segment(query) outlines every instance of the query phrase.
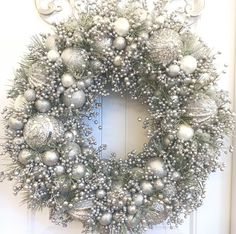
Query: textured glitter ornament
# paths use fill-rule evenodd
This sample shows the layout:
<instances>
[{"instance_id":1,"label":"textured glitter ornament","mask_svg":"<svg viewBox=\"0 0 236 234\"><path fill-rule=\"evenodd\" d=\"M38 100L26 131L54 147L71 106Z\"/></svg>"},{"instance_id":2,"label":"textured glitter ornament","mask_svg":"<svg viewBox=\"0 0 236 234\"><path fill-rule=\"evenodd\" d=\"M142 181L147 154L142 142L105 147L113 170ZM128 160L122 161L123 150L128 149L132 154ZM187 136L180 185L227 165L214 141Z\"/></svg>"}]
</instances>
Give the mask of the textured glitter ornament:
<instances>
[{"instance_id":1,"label":"textured glitter ornament","mask_svg":"<svg viewBox=\"0 0 236 234\"><path fill-rule=\"evenodd\" d=\"M150 51L150 57L157 63L168 64L175 59L177 59L181 52L183 45L183 44L180 37L178 33L171 29L161 29L157 31L150 37L150 39L147 43L147 45Z\"/></svg>"},{"instance_id":2,"label":"textured glitter ornament","mask_svg":"<svg viewBox=\"0 0 236 234\"><path fill-rule=\"evenodd\" d=\"M59 141L64 132L63 125L57 120L53 117L45 114L41 114L33 117L27 122L24 128L24 136L25 140L29 146L33 149L42 151L46 148L50 147L54 148Z\"/></svg>"}]
</instances>

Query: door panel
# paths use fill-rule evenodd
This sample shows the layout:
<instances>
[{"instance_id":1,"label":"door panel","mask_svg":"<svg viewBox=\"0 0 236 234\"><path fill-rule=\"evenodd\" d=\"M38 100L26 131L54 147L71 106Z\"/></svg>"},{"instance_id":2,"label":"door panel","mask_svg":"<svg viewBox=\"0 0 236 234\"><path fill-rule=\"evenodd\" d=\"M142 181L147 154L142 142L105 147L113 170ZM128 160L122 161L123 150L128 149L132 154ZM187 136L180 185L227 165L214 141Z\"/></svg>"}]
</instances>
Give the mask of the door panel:
<instances>
[{"instance_id":1,"label":"door panel","mask_svg":"<svg viewBox=\"0 0 236 234\"><path fill-rule=\"evenodd\" d=\"M143 121L147 115L145 108L137 103L126 98L121 98L115 95L101 99L102 107L97 111L101 114L97 117L97 124L91 124L98 144L108 144L107 150L102 153L102 157L107 158L114 152L123 159L127 153L134 149L141 151L143 145L147 140L145 131L142 127L142 122L137 121L140 116ZM1 95L1 110L6 102L6 91L9 78L13 78L13 70L25 50L25 46L29 43L29 39L34 33L49 31L49 27L41 21L34 8L33 0L29 1L14 1L14 6L12 1L4 1L0 9L0 24L2 32L0 40L0 49L1 53L0 60L1 68L0 72L1 82L0 89ZM211 175L207 184L206 198L203 205L200 209L185 220L184 224L177 228L170 230L167 225L158 225L152 230L147 231L148 234L230 234L231 192L231 181L232 167L231 158L229 155L222 159L226 164L225 171ZM223 76L219 86L228 90L232 98L234 97L234 75L235 53L235 0L220 1L206 0L206 7L202 15L192 29L199 34L208 42L210 46L217 48L224 52L219 60L219 64L227 63L229 65L227 69L228 74ZM55 226L48 219L48 209L36 214L26 210L26 206L19 206L21 197L12 195L12 188L11 183L5 182L0 184L0 234L80 234L82 229L78 222L73 222L67 229ZM0 129L1 136L3 134L3 124ZM219 70L224 69L222 65L219 65ZM103 126L100 131L99 126Z\"/></svg>"}]
</instances>

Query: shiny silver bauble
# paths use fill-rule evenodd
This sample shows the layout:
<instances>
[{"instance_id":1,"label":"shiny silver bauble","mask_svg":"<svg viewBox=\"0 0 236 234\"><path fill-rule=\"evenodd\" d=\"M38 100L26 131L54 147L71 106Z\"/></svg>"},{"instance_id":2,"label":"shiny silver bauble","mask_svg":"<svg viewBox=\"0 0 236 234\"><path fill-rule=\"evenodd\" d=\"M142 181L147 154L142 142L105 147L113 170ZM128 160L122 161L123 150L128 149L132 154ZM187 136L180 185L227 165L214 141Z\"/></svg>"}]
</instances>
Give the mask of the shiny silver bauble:
<instances>
[{"instance_id":1,"label":"shiny silver bauble","mask_svg":"<svg viewBox=\"0 0 236 234\"><path fill-rule=\"evenodd\" d=\"M81 72L86 68L88 61L88 56L86 51L81 49L70 47L72 48L67 48L64 50L63 51L61 57L63 62L69 69Z\"/></svg>"},{"instance_id":2,"label":"shiny silver bauble","mask_svg":"<svg viewBox=\"0 0 236 234\"><path fill-rule=\"evenodd\" d=\"M44 152L44 153L42 157L42 160L45 165L50 166L55 166L57 163L59 159L59 153L57 151L53 150L51 150Z\"/></svg>"},{"instance_id":3,"label":"shiny silver bauble","mask_svg":"<svg viewBox=\"0 0 236 234\"><path fill-rule=\"evenodd\" d=\"M63 96L63 100L64 104L68 107L79 108L83 107L84 103L85 105L86 100L86 96L83 90L79 90L74 92L75 93L70 93L72 92L68 89L64 94Z\"/></svg>"},{"instance_id":4,"label":"shiny silver bauble","mask_svg":"<svg viewBox=\"0 0 236 234\"><path fill-rule=\"evenodd\" d=\"M42 151L48 148L52 148L57 147L57 143L59 142L61 138L64 134L64 131L63 124L59 121L53 117L45 114L38 114L29 119L24 128L24 133L23 131L24 138L27 144L33 149L40 151Z\"/></svg>"},{"instance_id":5,"label":"shiny silver bauble","mask_svg":"<svg viewBox=\"0 0 236 234\"><path fill-rule=\"evenodd\" d=\"M61 78L61 80L63 87L67 88L73 85L74 83L75 85L75 81L73 76L69 73L64 73Z\"/></svg>"},{"instance_id":6,"label":"shiny silver bauble","mask_svg":"<svg viewBox=\"0 0 236 234\"><path fill-rule=\"evenodd\" d=\"M104 213L101 217L99 221L101 225L105 226L109 226L107 225L111 224L112 220L112 214L107 212L108 213Z\"/></svg>"},{"instance_id":7,"label":"shiny silver bauble","mask_svg":"<svg viewBox=\"0 0 236 234\"><path fill-rule=\"evenodd\" d=\"M149 181L145 181L141 182L141 186L140 184L142 192L146 195L151 195L153 192L154 191L153 186Z\"/></svg>"},{"instance_id":8,"label":"shiny silver bauble","mask_svg":"<svg viewBox=\"0 0 236 234\"><path fill-rule=\"evenodd\" d=\"M35 102L35 106L38 112L44 113L48 112L51 108L51 104L49 100L45 99L39 99Z\"/></svg>"},{"instance_id":9,"label":"shiny silver bauble","mask_svg":"<svg viewBox=\"0 0 236 234\"><path fill-rule=\"evenodd\" d=\"M160 177L164 177L166 175L166 171L165 169L163 160L160 158L154 158L150 159L147 163L147 166L154 175Z\"/></svg>"},{"instance_id":10,"label":"shiny silver bauble","mask_svg":"<svg viewBox=\"0 0 236 234\"><path fill-rule=\"evenodd\" d=\"M125 48L126 46L126 41L124 37L119 37L115 38L115 39L113 43L113 45L116 49L121 50Z\"/></svg>"},{"instance_id":11,"label":"shiny silver bauble","mask_svg":"<svg viewBox=\"0 0 236 234\"><path fill-rule=\"evenodd\" d=\"M82 164L78 164L74 166L72 170L72 174L73 178L78 180L84 177L86 172L86 167Z\"/></svg>"},{"instance_id":12,"label":"shiny silver bauble","mask_svg":"<svg viewBox=\"0 0 236 234\"><path fill-rule=\"evenodd\" d=\"M24 95L25 99L29 102L31 102L35 101L36 97L36 93L34 89L27 89L24 93Z\"/></svg>"},{"instance_id":13,"label":"shiny silver bauble","mask_svg":"<svg viewBox=\"0 0 236 234\"><path fill-rule=\"evenodd\" d=\"M24 150L21 150L18 156L18 160L21 164L26 165L32 158L34 154L35 153L31 150L27 149L22 149Z\"/></svg>"},{"instance_id":14,"label":"shiny silver bauble","mask_svg":"<svg viewBox=\"0 0 236 234\"><path fill-rule=\"evenodd\" d=\"M8 126L13 130L20 130L24 127L24 123L20 120L16 118L12 117L10 117L8 121Z\"/></svg>"},{"instance_id":15,"label":"shiny silver bauble","mask_svg":"<svg viewBox=\"0 0 236 234\"><path fill-rule=\"evenodd\" d=\"M26 96L20 95L15 99L14 104L14 110L18 112L23 112L27 111L28 107L28 102L25 97Z\"/></svg>"},{"instance_id":16,"label":"shiny silver bauble","mask_svg":"<svg viewBox=\"0 0 236 234\"><path fill-rule=\"evenodd\" d=\"M174 30L165 28L166 29L161 29L157 31L152 35L147 43L148 48L150 52L150 56L154 62L162 64L168 64L172 61L178 58L183 46L183 43L179 34L175 31Z\"/></svg>"},{"instance_id":17,"label":"shiny silver bauble","mask_svg":"<svg viewBox=\"0 0 236 234\"><path fill-rule=\"evenodd\" d=\"M76 159L81 153L81 149L79 145L77 143L73 142L71 142L67 143L64 147L63 152L64 150L64 157L69 159L72 160Z\"/></svg>"},{"instance_id":18,"label":"shiny silver bauble","mask_svg":"<svg viewBox=\"0 0 236 234\"><path fill-rule=\"evenodd\" d=\"M57 165L54 169L55 172L57 176L59 176L63 175L65 171L65 167L61 165Z\"/></svg>"},{"instance_id":19,"label":"shiny silver bauble","mask_svg":"<svg viewBox=\"0 0 236 234\"><path fill-rule=\"evenodd\" d=\"M191 118L193 122L200 123L208 120L216 115L218 111L218 108L216 102L212 98L207 95L203 94L198 94L200 95L195 96L191 99L190 99L186 105L186 112L185 116Z\"/></svg>"},{"instance_id":20,"label":"shiny silver bauble","mask_svg":"<svg viewBox=\"0 0 236 234\"><path fill-rule=\"evenodd\" d=\"M50 50L47 54L47 57L49 61L53 62L57 61L60 57L60 55L58 51L54 49Z\"/></svg>"},{"instance_id":21,"label":"shiny silver bauble","mask_svg":"<svg viewBox=\"0 0 236 234\"><path fill-rule=\"evenodd\" d=\"M125 36L129 33L130 25L128 19L124 18L119 18L115 21L114 25L114 29L116 33L120 36Z\"/></svg>"},{"instance_id":22,"label":"shiny silver bauble","mask_svg":"<svg viewBox=\"0 0 236 234\"><path fill-rule=\"evenodd\" d=\"M45 85L48 81L48 77L46 73L45 72L45 68L38 62L36 62L32 64L28 71L28 80L30 85L34 87L41 87Z\"/></svg>"}]
</instances>

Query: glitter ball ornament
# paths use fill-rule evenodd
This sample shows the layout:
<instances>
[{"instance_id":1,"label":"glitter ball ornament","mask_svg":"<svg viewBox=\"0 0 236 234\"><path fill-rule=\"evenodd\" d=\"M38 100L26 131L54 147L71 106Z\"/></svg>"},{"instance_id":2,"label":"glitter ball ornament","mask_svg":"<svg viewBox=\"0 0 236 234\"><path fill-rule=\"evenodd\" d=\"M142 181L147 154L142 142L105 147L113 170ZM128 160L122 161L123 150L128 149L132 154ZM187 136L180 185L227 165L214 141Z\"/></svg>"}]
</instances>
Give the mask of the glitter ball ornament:
<instances>
[{"instance_id":1,"label":"glitter ball ornament","mask_svg":"<svg viewBox=\"0 0 236 234\"><path fill-rule=\"evenodd\" d=\"M84 165L82 164L78 164L74 166L72 172L72 176L76 179L78 180L84 177L85 175L86 169Z\"/></svg>"},{"instance_id":2,"label":"glitter ball ornament","mask_svg":"<svg viewBox=\"0 0 236 234\"><path fill-rule=\"evenodd\" d=\"M152 159L147 162L147 166L151 171L153 174L159 177L162 177L166 175L166 172L164 166L163 160L159 158L154 158Z\"/></svg>"},{"instance_id":3,"label":"glitter ball ornament","mask_svg":"<svg viewBox=\"0 0 236 234\"><path fill-rule=\"evenodd\" d=\"M48 80L46 72L45 74L45 69L43 67L40 63L41 62L34 62L30 67L28 71L28 78L29 84L33 87L40 87L45 86Z\"/></svg>"},{"instance_id":4,"label":"glitter ball ornament","mask_svg":"<svg viewBox=\"0 0 236 234\"><path fill-rule=\"evenodd\" d=\"M215 116L217 115L218 109L216 102L212 98L207 95L203 94L199 94L199 95L192 97L192 99L187 102L185 109L186 107L186 112L185 116L189 117L191 118L193 122L198 123L206 121Z\"/></svg>"},{"instance_id":5,"label":"glitter ball ornament","mask_svg":"<svg viewBox=\"0 0 236 234\"><path fill-rule=\"evenodd\" d=\"M181 124L179 127L177 134L177 136L180 140L187 141L191 139L192 139L192 138L194 135L194 131L191 126L185 124Z\"/></svg>"},{"instance_id":6,"label":"glitter ball ornament","mask_svg":"<svg viewBox=\"0 0 236 234\"><path fill-rule=\"evenodd\" d=\"M169 66L168 69L168 73L170 76L171 77L176 77L178 75L180 71L180 67L177 65L173 64Z\"/></svg>"},{"instance_id":7,"label":"glitter ball ornament","mask_svg":"<svg viewBox=\"0 0 236 234\"><path fill-rule=\"evenodd\" d=\"M59 52L53 49L51 50L47 53L47 58L48 56L49 61L53 62L57 61L60 57L60 56Z\"/></svg>"},{"instance_id":8,"label":"glitter ball ornament","mask_svg":"<svg viewBox=\"0 0 236 234\"><path fill-rule=\"evenodd\" d=\"M24 132L23 132L26 143L33 149L41 151L45 149L46 148L50 147L54 148L59 141L64 132L64 129L62 123L54 118L54 117L46 115L47 114L39 114L29 119L24 128Z\"/></svg>"},{"instance_id":9,"label":"glitter ball ornament","mask_svg":"<svg viewBox=\"0 0 236 234\"><path fill-rule=\"evenodd\" d=\"M148 48L150 52L150 57L157 63L168 64L175 59L177 59L181 52L183 45L181 38L177 32L171 29L161 29L157 31L150 37L150 39L147 43Z\"/></svg>"},{"instance_id":10,"label":"glitter ball ornament","mask_svg":"<svg viewBox=\"0 0 236 234\"><path fill-rule=\"evenodd\" d=\"M62 52L61 56L63 63L67 66L72 70L78 71L81 72L86 68L88 61L88 56L86 51L81 49L75 48L67 48Z\"/></svg>"},{"instance_id":11,"label":"glitter ball ornament","mask_svg":"<svg viewBox=\"0 0 236 234\"><path fill-rule=\"evenodd\" d=\"M142 190L145 195L149 195L153 193L153 187L151 183L147 181L143 181L141 184L141 188Z\"/></svg>"}]
</instances>

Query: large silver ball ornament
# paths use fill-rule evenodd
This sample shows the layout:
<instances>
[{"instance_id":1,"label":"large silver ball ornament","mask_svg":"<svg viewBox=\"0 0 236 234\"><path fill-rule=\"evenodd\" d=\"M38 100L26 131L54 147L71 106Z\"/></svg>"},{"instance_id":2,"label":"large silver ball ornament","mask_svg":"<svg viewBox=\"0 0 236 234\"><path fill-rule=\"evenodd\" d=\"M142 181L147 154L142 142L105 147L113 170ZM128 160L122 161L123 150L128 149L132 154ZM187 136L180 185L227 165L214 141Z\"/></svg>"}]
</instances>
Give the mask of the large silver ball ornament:
<instances>
[{"instance_id":1,"label":"large silver ball ornament","mask_svg":"<svg viewBox=\"0 0 236 234\"><path fill-rule=\"evenodd\" d=\"M129 21L125 18L119 18L115 21L114 25L114 29L116 33L120 36L126 36L129 32L130 26Z\"/></svg>"},{"instance_id":2,"label":"large silver ball ornament","mask_svg":"<svg viewBox=\"0 0 236 234\"><path fill-rule=\"evenodd\" d=\"M57 163L59 159L59 154L58 152L53 150L51 150L44 152L44 153L42 157L42 160L45 165L50 166L55 166Z\"/></svg>"},{"instance_id":3,"label":"large silver ball ornament","mask_svg":"<svg viewBox=\"0 0 236 234\"><path fill-rule=\"evenodd\" d=\"M16 118L12 117L10 117L8 121L8 125L11 129L16 130L20 130L24 127L24 123L20 120Z\"/></svg>"},{"instance_id":4,"label":"large silver ball ornament","mask_svg":"<svg viewBox=\"0 0 236 234\"><path fill-rule=\"evenodd\" d=\"M20 95L15 99L14 104L14 110L18 112L23 112L27 111L28 106L28 102L25 97L26 96Z\"/></svg>"},{"instance_id":5,"label":"large silver ball ornament","mask_svg":"<svg viewBox=\"0 0 236 234\"><path fill-rule=\"evenodd\" d=\"M104 213L101 217L99 221L101 225L105 226L109 226L107 225L111 224L112 220L112 214L110 213Z\"/></svg>"},{"instance_id":6,"label":"large silver ball ornament","mask_svg":"<svg viewBox=\"0 0 236 234\"><path fill-rule=\"evenodd\" d=\"M154 159L150 159L147 163L147 166L151 171L153 174L159 177L164 177L166 175L166 171L165 169L163 160L160 158L152 158Z\"/></svg>"},{"instance_id":7,"label":"large silver ball ornament","mask_svg":"<svg viewBox=\"0 0 236 234\"><path fill-rule=\"evenodd\" d=\"M191 100L190 99L186 105L186 112L185 116L191 118L193 122L198 123L200 123L208 120L216 115L218 111L218 108L216 102L212 98L207 95L203 94L198 94L200 95L194 96Z\"/></svg>"},{"instance_id":8,"label":"large silver ball ornament","mask_svg":"<svg viewBox=\"0 0 236 234\"><path fill-rule=\"evenodd\" d=\"M23 131L24 138L27 144L33 149L40 151L44 150L47 148L52 148L56 147L61 138L64 134L64 131L63 124L59 121L53 117L45 114L34 115L31 119L29 119L24 128L24 133Z\"/></svg>"},{"instance_id":9,"label":"large silver ball ornament","mask_svg":"<svg viewBox=\"0 0 236 234\"><path fill-rule=\"evenodd\" d=\"M42 113L44 113L48 112L51 108L51 104L49 100L45 99L39 99L35 102L35 106L38 111Z\"/></svg>"},{"instance_id":10,"label":"large silver ball ornament","mask_svg":"<svg viewBox=\"0 0 236 234\"><path fill-rule=\"evenodd\" d=\"M36 97L36 93L34 89L27 89L24 93L24 95L25 99L29 102L31 102L35 101Z\"/></svg>"},{"instance_id":11,"label":"large silver ball ornament","mask_svg":"<svg viewBox=\"0 0 236 234\"><path fill-rule=\"evenodd\" d=\"M115 39L113 43L113 45L116 49L121 50L125 48L126 46L126 41L124 37L119 37L115 38Z\"/></svg>"},{"instance_id":12,"label":"large silver ball ornament","mask_svg":"<svg viewBox=\"0 0 236 234\"><path fill-rule=\"evenodd\" d=\"M180 63L180 67L187 75L192 73L196 70L197 66L197 61L193 56L189 55L185 56L184 56L181 61Z\"/></svg>"},{"instance_id":13,"label":"large silver ball ornament","mask_svg":"<svg viewBox=\"0 0 236 234\"><path fill-rule=\"evenodd\" d=\"M28 80L30 85L34 87L40 87L44 86L47 82L48 81L47 74L45 72L45 68L38 62L34 62L36 63L32 64L28 71Z\"/></svg>"},{"instance_id":14,"label":"large silver ball ornament","mask_svg":"<svg viewBox=\"0 0 236 234\"><path fill-rule=\"evenodd\" d=\"M79 90L71 94L71 92L68 88L68 91L67 89L63 96L63 100L64 104L68 107L79 108L83 107L84 103L85 105L86 100L86 96L83 90Z\"/></svg>"},{"instance_id":15,"label":"large silver ball ornament","mask_svg":"<svg viewBox=\"0 0 236 234\"><path fill-rule=\"evenodd\" d=\"M143 193L146 195L151 195L153 192L153 185L148 181L143 181L141 184L141 188Z\"/></svg>"},{"instance_id":16,"label":"large silver ball ornament","mask_svg":"<svg viewBox=\"0 0 236 234\"><path fill-rule=\"evenodd\" d=\"M66 48L62 53L61 57L64 64L68 67L73 70L79 71L81 72L86 68L88 60L88 56L86 51L81 49L75 48Z\"/></svg>"},{"instance_id":17,"label":"large silver ball ornament","mask_svg":"<svg viewBox=\"0 0 236 234\"><path fill-rule=\"evenodd\" d=\"M74 77L70 74L68 73L66 73L62 75L61 80L63 86L67 88L71 86L75 83Z\"/></svg>"},{"instance_id":18,"label":"large silver ball ornament","mask_svg":"<svg viewBox=\"0 0 236 234\"><path fill-rule=\"evenodd\" d=\"M194 131L192 127L186 124L181 124L179 127L179 128L177 132L177 136L180 140L187 141L193 138L194 134Z\"/></svg>"},{"instance_id":19,"label":"large silver ball ornament","mask_svg":"<svg viewBox=\"0 0 236 234\"><path fill-rule=\"evenodd\" d=\"M78 164L74 166L72 170L72 174L73 178L78 180L84 177L86 172L86 169L84 165L82 164Z\"/></svg>"},{"instance_id":20,"label":"large silver ball ornament","mask_svg":"<svg viewBox=\"0 0 236 234\"><path fill-rule=\"evenodd\" d=\"M64 147L64 157L70 159L68 160L73 160L81 154L81 150L80 146L76 143L75 142L71 142L67 144Z\"/></svg>"},{"instance_id":21,"label":"large silver ball ornament","mask_svg":"<svg viewBox=\"0 0 236 234\"><path fill-rule=\"evenodd\" d=\"M175 31L171 29L168 29L164 28L166 29L161 29L157 31L152 35L147 43L148 48L150 52L150 57L157 63L165 64L169 64L172 61L178 58L178 57L181 52L183 45L183 43L179 34Z\"/></svg>"},{"instance_id":22,"label":"large silver ball ornament","mask_svg":"<svg viewBox=\"0 0 236 234\"><path fill-rule=\"evenodd\" d=\"M26 165L30 160L31 158L32 160L33 152L33 151L28 149L25 149L21 150L18 156L18 160L21 164Z\"/></svg>"}]
</instances>

